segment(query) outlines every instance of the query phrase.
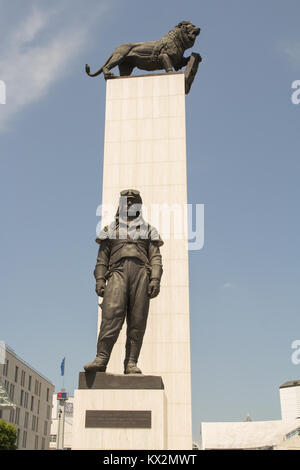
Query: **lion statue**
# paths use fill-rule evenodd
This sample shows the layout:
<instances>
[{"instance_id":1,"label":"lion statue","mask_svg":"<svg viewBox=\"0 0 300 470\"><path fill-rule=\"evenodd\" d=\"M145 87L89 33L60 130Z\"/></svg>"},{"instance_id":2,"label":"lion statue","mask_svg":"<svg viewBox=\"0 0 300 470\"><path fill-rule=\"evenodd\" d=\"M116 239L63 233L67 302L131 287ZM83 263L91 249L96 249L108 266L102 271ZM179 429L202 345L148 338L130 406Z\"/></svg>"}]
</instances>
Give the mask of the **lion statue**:
<instances>
[{"instance_id":1,"label":"lion statue","mask_svg":"<svg viewBox=\"0 0 300 470\"><path fill-rule=\"evenodd\" d=\"M129 76L135 67L146 71L164 70L167 72L177 71L188 64L189 57L184 57L185 50L191 48L200 32L200 28L187 21L182 21L168 33L160 39L156 41L123 44L118 46L111 55L103 66L95 73L90 73L90 67L86 63L86 73L91 77L95 77L103 72L105 79L113 78L116 76L110 70L118 65L121 76Z\"/></svg>"}]
</instances>

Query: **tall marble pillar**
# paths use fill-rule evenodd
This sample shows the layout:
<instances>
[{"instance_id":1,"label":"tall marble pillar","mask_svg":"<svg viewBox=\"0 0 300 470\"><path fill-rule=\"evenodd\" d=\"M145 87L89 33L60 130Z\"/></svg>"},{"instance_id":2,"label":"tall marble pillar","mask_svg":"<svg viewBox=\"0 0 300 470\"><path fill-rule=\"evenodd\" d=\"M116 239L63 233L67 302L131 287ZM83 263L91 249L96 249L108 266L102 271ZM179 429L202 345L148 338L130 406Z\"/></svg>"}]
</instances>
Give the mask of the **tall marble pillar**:
<instances>
[{"instance_id":1,"label":"tall marble pillar","mask_svg":"<svg viewBox=\"0 0 300 470\"><path fill-rule=\"evenodd\" d=\"M107 80L106 92L105 140L104 151L102 204L113 204L117 208L120 191L127 188L138 189L141 193L145 210L153 204L166 204L170 207L177 205L183 210L187 201L185 102L185 82L184 73L177 73L126 77ZM167 449L192 449L191 402L190 335L188 262L187 237L181 224L175 227L171 222L169 233L162 233L165 244L161 249L164 271L162 279L160 295L151 301L148 323L139 361L139 366L145 375L160 375L163 379L167 401ZM106 372L119 374L123 372L126 327L124 326L117 343L116 343ZM101 309L99 308L99 327L101 319ZM151 221L145 213L145 219Z\"/></svg>"}]
</instances>

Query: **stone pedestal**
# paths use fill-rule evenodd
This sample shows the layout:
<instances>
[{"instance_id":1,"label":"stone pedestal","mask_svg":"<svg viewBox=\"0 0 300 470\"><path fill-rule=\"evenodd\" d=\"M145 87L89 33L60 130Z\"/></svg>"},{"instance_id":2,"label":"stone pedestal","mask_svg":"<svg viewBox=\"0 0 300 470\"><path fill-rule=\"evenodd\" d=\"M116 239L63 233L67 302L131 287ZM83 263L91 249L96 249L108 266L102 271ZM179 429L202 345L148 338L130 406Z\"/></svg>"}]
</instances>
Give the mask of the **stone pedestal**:
<instances>
[{"instance_id":1,"label":"stone pedestal","mask_svg":"<svg viewBox=\"0 0 300 470\"><path fill-rule=\"evenodd\" d=\"M167 400L167 412L168 428L167 449L192 449L191 401L190 344L189 294L187 235L184 231L185 215L184 211L187 199L185 102L185 78L182 72L175 73L125 77L107 80L102 204L112 204L117 209L120 190L131 188L139 190L143 200L143 213L146 220L156 227L156 223L150 216L151 204L166 205L170 208L181 208L182 221L175 227L172 221L168 230L161 234L165 243L161 249L164 273L162 279L160 295L151 301L147 327L139 363L144 374L157 375L163 378ZM124 327L114 348L107 370L112 373L120 373L123 369L126 327ZM101 319L101 309L99 309L99 327Z\"/></svg>"},{"instance_id":2,"label":"stone pedestal","mask_svg":"<svg viewBox=\"0 0 300 470\"><path fill-rule=\"evenodd\" d=\"M103 373L99 372L94 374L79 373L79 385L74 395L73 450L157 450L167 449L167 433L166 400L163 383L161 377L151 376L130 376Z\"/></svg>"}]
</instances>

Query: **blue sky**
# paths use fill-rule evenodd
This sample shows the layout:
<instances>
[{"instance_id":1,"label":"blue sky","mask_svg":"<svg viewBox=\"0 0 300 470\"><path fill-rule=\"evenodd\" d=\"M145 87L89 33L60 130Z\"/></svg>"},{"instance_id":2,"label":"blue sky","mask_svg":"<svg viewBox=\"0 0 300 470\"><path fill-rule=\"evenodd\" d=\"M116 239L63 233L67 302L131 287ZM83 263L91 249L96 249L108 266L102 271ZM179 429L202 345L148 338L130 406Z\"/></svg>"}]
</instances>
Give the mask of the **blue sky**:
<instances>
[{"instance_id":1,"label":"blue sky","mask_svg":"<svg viewBox=\"0 0 300 470\"><path fill-rule=\"evenodd\" d=\"M248 412L254 420L280 419L279 386L287 380L299 378L300 366L291 363L292 341L300 338L299 309L300 252L299 245L299 138L300 106L291 103L292 81L300 79L300 39L299 24L300 6L298 1L252 0L145 1L53 0L0 0L0 77L7 85L7 105L0 105L0 169L1 220L0 243L1 256L0 285L1 338L15 349L17 353L61 387L60 362L66 356L66 386L72 392L83 364L94 355L96 336L96 301L92 274L97 250L95 243L96 210L101 198L105 89L103 78L91 80L84 74L84 64L89 63L93 70L102 64L118 43L157 39L182 20L190 20L202 28L193 50L201 53L203 60L187 101L188 202L205 204L205 244L203 250L190 253L190 283L193 425L194 439L199 440L199 421L244 420Z\"/></svg>"}]
</instances>

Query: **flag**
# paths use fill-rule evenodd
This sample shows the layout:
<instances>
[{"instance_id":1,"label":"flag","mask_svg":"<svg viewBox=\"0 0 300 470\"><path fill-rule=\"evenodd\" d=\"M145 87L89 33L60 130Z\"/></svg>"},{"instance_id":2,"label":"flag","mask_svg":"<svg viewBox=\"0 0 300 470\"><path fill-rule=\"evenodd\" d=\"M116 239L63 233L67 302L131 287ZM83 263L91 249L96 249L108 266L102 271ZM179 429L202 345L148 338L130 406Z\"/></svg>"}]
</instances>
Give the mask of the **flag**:
<instances>
[{"instance_id":1,"label":"flag","mask_svg":"<svg viewBox=\"0 0 300 470\"><path fill-rule=\"evenodd\" d=\"M61 376L64 376L65 362L65 357L64 357L61 363Z\"/></svg>"}]
</instances>

